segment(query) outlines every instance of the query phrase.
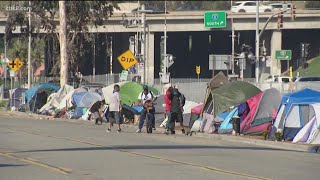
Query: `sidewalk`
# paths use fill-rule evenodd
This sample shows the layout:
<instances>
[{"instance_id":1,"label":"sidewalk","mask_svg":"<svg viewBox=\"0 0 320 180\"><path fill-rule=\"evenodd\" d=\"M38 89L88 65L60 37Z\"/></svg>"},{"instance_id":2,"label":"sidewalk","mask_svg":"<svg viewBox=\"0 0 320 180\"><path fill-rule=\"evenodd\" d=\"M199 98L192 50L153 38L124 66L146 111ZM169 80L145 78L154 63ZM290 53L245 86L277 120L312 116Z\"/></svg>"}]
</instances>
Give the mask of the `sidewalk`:
<instances>
[{"instance_id":1,"label":"sidewalk","mask_svg":"<svg viewBox=\"0 0 320 180\"><path fill-rule=\"evenodd\" d=\"M294 143L288 142L278 142L274 141L257 139L249 136L237 136L229 135L215 134L197 133L193 133L192 137L204 138L208 139L224 141L240 143L252 144L254 145L279 149L291 151L307 152L314 153L320 153L320 145L292 144ZM1 116L8 116L20 118L26 117L29 118L33 118L41 120L51 120L69 122L76 123L89 124L93 124L93 122L92 121L88 121L72 119L59 119L61 118L56 119L52 117L30 113L19 112L15 112L3 111L5 112L1 112ZM127 124L123 124L122 126L126 128L133 128L136 126ZM163 133L165 129L157 127L156 132L159 133ZM176 131L176 135L183 135L180 131Z\"/></svg>"}]
</instances>

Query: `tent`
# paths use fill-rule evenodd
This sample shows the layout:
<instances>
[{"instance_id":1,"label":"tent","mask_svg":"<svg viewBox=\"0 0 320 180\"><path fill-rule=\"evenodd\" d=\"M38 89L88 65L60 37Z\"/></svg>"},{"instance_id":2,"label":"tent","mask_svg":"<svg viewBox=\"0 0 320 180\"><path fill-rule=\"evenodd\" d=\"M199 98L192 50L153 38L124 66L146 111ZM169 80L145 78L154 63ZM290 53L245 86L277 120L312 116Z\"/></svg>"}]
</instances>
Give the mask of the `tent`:
<instances>
[{"instance_id":1,"label":"tent","mask_svg":"<svg viewBox=\"0 0 320 180\"><path fill-rule=\"evenodd\" d=\"M220 87L223 85L227 84L228 83L229 83L227 76L226 77L222 71L221 71L211 79L208 83L208 87L211 91Z\"/></svg>"},{"instance_id":2,"label":"tent","mask_svg":"<svg viewBox=\"0 0 320 180\"><path fill-rule=\"evenodd\" d=\"M122 104L125 104L130 105L135 103L138 102L139 95L140 95L143 90L143 84L134 82L119 82L121 83L117 83L120 87L120 95ZM109 103L109 98L111 95L113 91L113 88L115 84L112 84L102 89L103 95L106 101L106 103ZM149 90L153 92L156 96L158 93L158 92L155 88L151 87L149 87Z\"/></svg>"},{"instance_id":3,"label":"tent","mask_svg":"<svg viewBox=\"0 0 320 180\"><path fill-rule=\"evenodd\" d=\"M230 107L238 105L243 102L261 92L262 91L255 86L249 83L240 81L234 81L236 82L231 82L224 85L210 92L205 101L205 104L203 112L206 113L211 114L215 116L223 112L227 111Z\"/></svg>"},{"instance_id":4,"label":"tent","mask_svg":"<svg viewBox=\"0 0 320 180\"><path fill-rule=\"evenodd\" d=\"M94 92L80 92L78 93L74 93L72 96L73 101L76 106L77 107L86 108L90 108L94 103L98 101L102 101L103 100L101 96L98 93Z\"/></svg>"},{"instance_id":5,"label":"tent","mask_svg":"<svg viewBox=\"0 0 320 180\"><path fill-rule=\"evenodd\" d=\"M12 90L9 90L10 94L10 98L8 102L7 103L7 107L13 107L18 108L22 105L23 101L22 97L23 93L27 90L24 88L16 88Z\"/></svg>"},{"instance_id":6,"label":"tent","mask_svg":"<svg viewBox=\"0 0 320 180\"><path fill-rule=\"evenodd\" d=\"M309 105L309 120L310 120L297 134L294 138L293 141L293 143L297 143L316 144L320 144L320 103L315 103L317 104L313 104Z\"/></svg>"},{"instance_id":7,"label":"tent","mask_svg":"<svg viewBox=\"0 0 320 180\"><path fill-rule=\"evenodd\" d=\"M275 132L282 132L282 138L285 140L291 141L301 129L303 127L309 122L309 104L316 103L320 103L320 92L309 89L306 89L299 91L286 95L282 98L280 106L274 123L271 130L270 135L270 139L275 140Z\"/></svg>"},{"instance_id":8,"label":"tent","mask_svg":"<svg viewBox=\"0 0 320 180\"><path fill-rule=\"evenodd\" d=\"M187 121L184 120L184 124L185 122L190 128L192 127L194 122L198 119L200 118L202 112L204 107L204 103L202 103L198 105L193 107L191 110L191 114L189 118L186 118Z\"/></svg>"},{"instance_id":9,"label":"tent","mask_svg":"<svg viewBox=\"0 0 320 180\"><path fill-rule=\"evenodd\" d=\"M275 113L280 104L281 99L281 95L279 91L275 88L271 88L266 90L247 100L247 104L249 108L249 112L245 119L241 122L240 127L241 133L244 134L260 134L268 130L269 127L271 127L272 121Z\"/></svg>"},{"instance_id":10,"label":"tent","mask_svg":"<svg viewBox=\"0 0 320 180\"><path fill-rule=\"evenodd\" d=\"M58 91L60 89L58 86L50 84L40 84L42 85L35 86L25 91L25 96L26 102L29 106L29 109L33 112L34 112L38 109L39 109L44 105L45 105L50 94L51 94Z\"/></svg>"}]
</instances>

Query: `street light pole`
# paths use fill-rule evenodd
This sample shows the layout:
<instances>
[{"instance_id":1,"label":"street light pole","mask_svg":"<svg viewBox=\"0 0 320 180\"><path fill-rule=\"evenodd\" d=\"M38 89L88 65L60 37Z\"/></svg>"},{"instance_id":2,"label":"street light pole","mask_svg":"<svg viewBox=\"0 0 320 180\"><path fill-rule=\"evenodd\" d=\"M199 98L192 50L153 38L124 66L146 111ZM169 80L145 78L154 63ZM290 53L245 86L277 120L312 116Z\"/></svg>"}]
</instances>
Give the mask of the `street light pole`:
<instances>
[{"instance_id":1,"label":"street light pole","mask_svg":"<svg viewBox=\"0 0 320 180\"><path fill-rule=\"evenodd\" d=\"M256 53L255 58L256 56L255 72L256 83L260 82L259 81L259 46L260 48L259 41L259 1L260 0L256 1L256 43L255 45L256 49Z\"/></svg>"},{"instance_id":2,"label":"street light pole","mask_svg":"<svg viewBox=\"0 0 320 180\"><path fill-rule=\"evenodd\" d=\"M145 11L145 5L144 2L141 6L142 13L141 18L142 29L141 42L141 53L143 60L144 64L143 69L143 73L142 82L145 83L146 83L145 74L146 76L146 55L145 57L146 53L146 43L145 45L146 41L145 42L146 38L146 22L145 24L146 19L146 15L144 11Z\"/></svg>"},{"instance_id":3,"label":"street light pole","mask_svg":"<svg viewBox=\"0 0 320 180\"><path fill-rule=\"evenodd\" d=\"M166 76L168 72L168 64L167 49L167 29L166 14L167 10L166 8L167 8L166 4L166 0L165 0L165 14L164 16L165 20L164 24L165 22L164 27L164 53L163 51L165 60L164 63L164 72Z\"/></svg>"},{"instance_id":4,"label":"street light pole","mask_svg":"<svg viewBox=\"0 0 320 180\"><path fill-rule=\"evenodd\" d=\"M4 61L4 69L5 67L4 73L5 71L4 78L5 76L4 84L4 88L6 88L7 80L7 42L5 37L4 44L5 48L4 52L5 50Z\"/></svg>"},{"instance_id":5,"label":"street light pole","mask_svg":"<svg viewBox=\"0 0 320 180\"><path fill-rule=\"evenodd\" d=\"M31 32L32 34L31 29L31 1L29 1L29 35L28 50L28 86L27 86L29 90L31 87Z\"/></svg>"}]
</instances>

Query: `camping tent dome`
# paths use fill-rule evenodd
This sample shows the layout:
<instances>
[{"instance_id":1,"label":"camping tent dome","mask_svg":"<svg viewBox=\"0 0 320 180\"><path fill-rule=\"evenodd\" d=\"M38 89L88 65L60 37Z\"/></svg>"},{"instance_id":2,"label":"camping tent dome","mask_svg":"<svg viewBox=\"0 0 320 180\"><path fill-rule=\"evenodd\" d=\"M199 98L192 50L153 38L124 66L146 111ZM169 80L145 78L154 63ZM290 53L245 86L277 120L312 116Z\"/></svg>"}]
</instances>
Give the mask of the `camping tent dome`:
<instances>
[{"instance_id":1,"label":"camping tent dome","mask_svg":"<svg viewBox=\"0 0 320 180\"><path fill-rule=\"evenodd\" d=\"M292 140L299 131L303 127L309 122L309 105L313 103L320 103L320 92L309 89L303 89L303 90L288 94L283 97L274 123L271 130L270 135L270 139L274 140L276 132L282 131L282 135L285 140Z\"/></svg>"},{"instance_id":2,"label":"camping tent dome","mask_svg":"<svg viewBox=\"0 0 320 180\"><path fill-rule=\"evenodd\" d=\"M244 102L248 99L257 94L261 92L261 90L255 86L249 83L240 81L234 81L236 82L231 82L224 85L210 92L205 102L204 112L215 115L219 114L228 110L230 108L229 107L238 105Z\"/></svg>"}]
</instances>

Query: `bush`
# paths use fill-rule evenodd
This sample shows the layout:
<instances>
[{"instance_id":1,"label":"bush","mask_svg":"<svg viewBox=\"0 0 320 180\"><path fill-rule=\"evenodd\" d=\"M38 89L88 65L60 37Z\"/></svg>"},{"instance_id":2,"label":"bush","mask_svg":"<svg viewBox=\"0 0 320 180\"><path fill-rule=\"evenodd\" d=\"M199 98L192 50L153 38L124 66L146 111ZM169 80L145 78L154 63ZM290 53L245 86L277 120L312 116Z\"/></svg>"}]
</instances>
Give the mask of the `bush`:
<instances>
[{"instance_id":1,"label":"bush","mask_svg":"<svg viewBox=\"0 0 320 180\"><path fill-rule=\"evenodd\" d=\"M0 100L0 108L5 107L6 107L6 101L2 100Z\"/></svg>"}]
</instances>

